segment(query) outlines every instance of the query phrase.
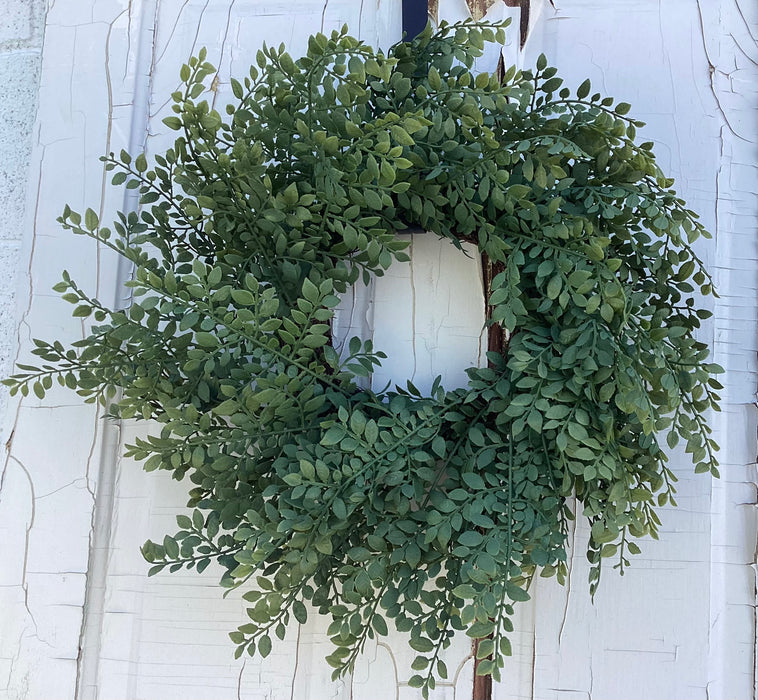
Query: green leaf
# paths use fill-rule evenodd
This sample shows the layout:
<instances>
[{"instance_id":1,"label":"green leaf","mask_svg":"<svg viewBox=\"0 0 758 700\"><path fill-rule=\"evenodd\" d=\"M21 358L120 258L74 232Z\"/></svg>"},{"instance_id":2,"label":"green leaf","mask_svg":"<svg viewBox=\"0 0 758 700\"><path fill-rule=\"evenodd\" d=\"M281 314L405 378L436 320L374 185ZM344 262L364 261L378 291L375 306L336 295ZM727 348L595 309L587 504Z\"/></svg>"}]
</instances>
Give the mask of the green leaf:
<instances>
[{"instance_id":1,"label":"green leaf","mask_svg":"<svg viewBox=\"0 0 758 700\"><path fill-rule=\"evenodd\" d=\"M323 446L332 446L339 443L345 435L345 431L343 427L338 425L335 425L328 429L321 439L320 444Z\"/></svg>"},{"instance_id":2,"label":"green leaf","mask_svg":"<svg viewBox=\"0 0 758 700\"><path fill-rule=\"evenodd\" d=\"M558 275L554 275L550 280L547 286L546 294L549 299L556 299L558 296L563 286L563 282L561 277Z\"/></svg>"},{"instance_id":3,"label":"green leaf","mask_svg":"<svg viewBox=\"0 0 758 700\"><path fill-rule=\"evenodd\" d=\"M367 423L366 418L362 412L358 410L354 410L350 417L350 428L353 433L359 436L363 434Z\"/></svg>"},{"instance_id":4,"label":"green leaf","mask_svg":"<svg viewBox=\"0 0 758 700\"><path fill-rule=\"evenodd\" d=\"M75 308L72 314L73 317L81 318L85 318L91 315L93 310L91 306L85 304L81 304Z\"/></svg>"},{"instance_id":5,"label":"green leaf","mask_svg":"<svg viewBox=\"0 0 758 700\"><path fill-rule=\"evenodd\" d=\"M319 299L319 292L318 288L310 279L306 278L303 282L302 291L303 297L314 305L318 303Z\"/></svg>"},{"instance_id":6,"label":"green leaf","mask_svg":"<svg viewBox=\"0 0 758 700\"><path fill-rule=\"evenodd\" d=\"M381 197L373 190L368 189L363 192L363 195L367 206L373 209L378 210L382 209L383 205Z\"/></svg>"},{"instance_id":7,"label":"green leaf","mask_svg":"<svg viewBox=\"0 0 758 700\"><path fill-rule=\"evenodd\" d=\"M417 636L415 637L411 637L409 644L416 651L424 653L432 651L434 649L434 645L432 641L424 637Z\"/></svg>"},{"instance_id":8,"label":"green leaf","mask_svg":"<svg viewBox=\"0 0 758 700\"><path fill-rule=\"evenodd\" d=\"M238 304L241 306L252 306L255 302L255 297L249 292L245 289L232 289L232 298L236 304Z\"/></svg>"},{"instance_id":9,"label":"green leaf","mask_svg":"<svg viewBox=\"0 0 758 700\"><path fill-rule=\"evenodd\" d=\"M180 118L172 116L168 116L170 117L165 117L162 121L165 125L171 129L176 131L181 129L183 125Z\"/></svg>"},{"instance_id":10,"label":"green leaf","mask_svg":"<svg viewBox=\"0 0 758 700\"><path fill-rule=\"evenodd\" d=\"M166 556L171 559L176 559L179 555L179 547L175 539L170 537L168 535L163 538L163 546L166 552Z\"/></svg>"},{"instance_id":11,"label":"green leaf","mask_svg":"<svg viewBox=\"0 0 758 700\"><path fill-rule=\"evenodd\" d=\"M424 685L424 680L422 676L415 674L408 679L408 686L412 688L422 688Z\"/></svg>"},{"instance_id":12,"label":"green leaf","mask_svg":"<svg viewBox=\"0 0 758 700\"><path fill-rule=\"evenodd\" d=\"M98 227L99 223L99 219L97 215L91 208L87 208L85 212L84 219L85 225L88 230L93 231Z\"/></svg>"},{"instance_id":13,"label":"green leaf","mask_svg":"<svg viewBox=\"0 0 758 700\"><path fill-rule=\"evenodd\" d=\"M428 74L428 80L430 88L434 91L439 91L441 88L441 82L440 75L435 66L430 66Z\"/></svg>"},{"instance_id":14,"label":"green leaf","mask_svg":"<svg viewBox=\"0 0 758 700\"><path fill-rule=\"evenodd\" d=\"M271 638L267 635L262 635L258 640L258 651L262 658L266 658L270 654L272 647Z\"/></svg>"},{"instance_id":15,"label":"green leaf","mask_svg":"<svg viewBox=\"0 0 758 700\"><path fill-rule=\"evenodd\" d=\"M522 588L508 581L506 584L506 589L508 597L515 602L523 602L528 601L530 597L528 593Z\"/></svg>"},{"instance_id":16,"label":"green leaf","mask_svg":"<svg viewBox=\"0 0 758 700\"><path fill-rule=\"evenodd\" d=\"M239 410L239 405L237 401L233 399L229 399L216 406L212 411L217 415L224 416L228 416L233 414Z\"/></svg>"},{"instance_id":17,"label":"green leaf","mask_svg":"<svg viewBox=\"0 0 758 700\"><path fill-rule=\"evenodd\" d=\"M400 146L411 146L415 145L415 141L404 128L398 125L391 125L390 131L393 138Z\"/></svg>"},{"instance_id":18,"label":"green leaf","mask_svg":"<svg viewBox=\"0 0 758 700\"><path fill-rule=\"evenodd\" d=\"M389 632L385 621L383 617L375 612L371 619L371 623L374 630L381 636L387 636Z\"/></svg>"},{"instance_id":19,"label":"green leaf","mask_svg":"<svg viewBox=\"0 0 758 700\"><path fill-rule=\"evenodd\" d=\"M300 463L300 470L306 480L313 481L316 477L316 473L314 465L310 462L301 458Z\"/></svg>"},{"instance_id":20,"label":"green leaf","mask_svg":"<svg viewBox=\"0 0 758 700\"><path fill-rule=\"evenodd\" d=\"M461 478L467 487L474 491L485 489L486 487L484 480L477 472L466 472L461 475Z\"/></svg>"},{"instance_id":21,"label":"green leaf","mask_svg":"<svg viewBox=\"0 0 758 700\"><path fill-rule=\"evenodd\" d=\"M367 421L364 433L364 438L368 445L373 445L376 441L378 437L379 432L377 423L372 419Z\"/></svg>"},{"instance_id":22,"label":"green leaf","mask_svg":"<svg viewBox=\"0 0 758 700\"><path fill-rule=\"evenodd\" d=\"M300 601L297 600L292 603L292 607L293 615L298 623L305 624L307 620L307 611L305 605Z\"/></svg>"},{"instance_id":23,"label":"green leaf","mask_svg":"<svg viewBox=\"0 0 758 700\"><path fill-rule=\"evenodd\" d=\"M195 340L198 345L202 347L210 348L214 348L218 346L218 338L214 334L206 332L198 332L195 336Z\"/></svg>"},{"instance_id":24,"label":"green leaf","mask_svg":"<svg viewBox=\"0 0 758 700\"><path fill-rule=\"evenodd\" d=\"M472 530L463 532L458 538L459 543L465 546L470 547L476 547L480 545L483 541L483 537L480 532L475 531Z\"/></svg>"},{"instance_id":25,"label":"green leaf","mask_svg":"<svg viewBox=\"0 0 758 700\"><path fill-rule=\"evenodd\" d=\"M509 187L507 191L509 196L515 199L521 199L525 197L531 193L531 188L527 186L523 185L516 184Z\"/></svg>"}]
</instances>

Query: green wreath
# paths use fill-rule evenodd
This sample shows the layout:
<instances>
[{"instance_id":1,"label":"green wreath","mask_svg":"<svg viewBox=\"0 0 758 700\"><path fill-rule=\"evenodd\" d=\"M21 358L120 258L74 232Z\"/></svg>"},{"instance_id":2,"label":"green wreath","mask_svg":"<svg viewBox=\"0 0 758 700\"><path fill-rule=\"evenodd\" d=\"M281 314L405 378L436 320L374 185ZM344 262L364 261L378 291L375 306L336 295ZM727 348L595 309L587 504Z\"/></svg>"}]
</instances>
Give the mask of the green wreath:
<instances>
[{"instance_id":1,"label":"green wreath","mask_svg":"<svg viewBox=\"0 0 758 700\"><path fill-rule=\"evenodd\" d=\"M704 412L717 408L717 366L706 363L708 348L694 336L707 312L696 308L692 293L712 294L710 279L690 246L704 231L656 166L649 142L637 145L629 105L591 94L588 80L572 96L541 56L535 72L472 73L485 42L503 41L503 28L463 22L394 46L386 56L343 33L313 36L298 62L280 49L264 48L245 81L230 83L238 102L223 116L199 99L214 71L202 52L180 71L184 87L173 95L175 115L164 120L180 137L150 168L144 155L105 158L115 184L139 190L141 211L120 214L112 229L102 227L92 209L81 216L67 208L60 220L68 230L95 238L134 264L131 308L112 311L82 291L67 274L56 288L81 317L94 316L91 333L72 348L36 340L41 367L20 366L10 389L43 397L55 379L91 401L107 403L114 418L155 420L161 432L127 447L127 455L189 481L191 516L178 515L179 533L142 548L153 573L220 564L226 588L244 587L250 620L230 635L238 651L267 655L293 618L302 624L312 611L330 616L335 676L351 668L367 639L388 634L389 619L419 654L410 684L427 690L448 673L439 653L460 629L477 641L478 673L500 676L514 602L524 601L533 575L565 577L569 501L575 495L590 523L590 589L595 592L606 557L621 571L638 548L633 539L658 533L657 506L672 502L675 477L656 438L663 430L672 449L681 437L699 472L717 470ZM446 391L437 379L428 397L408 386L376 394L359 386L385 356L355 337L341 356L330 344L330 323L339 298L352 284L408 259L396 234L410 226L478 246L486 265L490 339L489 366L470 368L468 387Z\"/></svg>"}]
</instances>

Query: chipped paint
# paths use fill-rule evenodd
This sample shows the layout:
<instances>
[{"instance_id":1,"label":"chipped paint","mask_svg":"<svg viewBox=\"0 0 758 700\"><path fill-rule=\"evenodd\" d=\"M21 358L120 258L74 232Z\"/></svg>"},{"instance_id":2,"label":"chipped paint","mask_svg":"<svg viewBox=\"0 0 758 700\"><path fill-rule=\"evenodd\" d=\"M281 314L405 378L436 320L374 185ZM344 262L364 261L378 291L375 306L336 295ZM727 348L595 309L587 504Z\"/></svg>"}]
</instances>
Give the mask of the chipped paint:
<instances>
[{"instance_id":1,"label":"chipped paint","mask_svg":"<svg viewBox=\"0 0 758 700\"><path fill-rule=\"evenodd\" d=\"M573 85L590 76L596 87L632 103L666 170L677 178L677 188L716 235L698 251L715 272L721 295L702 334L727 370L723 412L711 421L722 448L723 478L715 483L693 475L682 454L671 455L680 478L679 509L666 511L660 542L648 542L622 581L609 570L593 607L586 592L586 528L580 521L571 534L568 586L537 580L532 602L517 609L512 656L492 696L520 700L755 698L756 474L758 422L755 410L758 297L758 175L755 125L758 108L757 6L747 0L718 3L684 0L662 3L531 0L528 41L522 54L510 31L506 62L529 66L543 50ZM416 700L418 693L407 685L413 653L398 634L371 644L350 678L334 683L322 657L330 649L323 620L295 627L268 659L233 660L227 634L245 615L238 595L221 598L214 571L147 577L137 546L168 531L185 501L184 487L162 474L143 474L138 465L117 457L143 428L105 426L96 410L57 390L43 406L35 398L0 406L8 452L0 477L0 541L5 563L0 576L0 700L107 700L233 700L375 700ZM299 52L313 29L336 30L345 22L367 42L385 47L400 36L400 1L302 0L295 13L285 0L96 0L91 3L57 0L49 4L42 46L42 2L12 1L15 13L0 31L0 75L7 55L32 87L42 51L38 120L31 129L35 99L9 92L25 116L9 171L23 190L30 161L20 228L0 229L0 272L10 290L15 269L22 281L12 352L24 361L32 336L77 339L84 329L49 291L63 266L107 302L127 304L118 282L128 272L106 253L59 230L54 221L64 203L97 208L104 215L135 204L107 186L99 155L111 149L161 151L172 137L160 122L170 111L165 97L176 89L178 66L203 44L218 67L213 98L220 105L230 98L229 75L244 73L263 39ZM392 357L376 384L412 377L424 387L441 372L448 386L462 380L461 370L482 360L482 336L464 300L481 300L478 265L425 234L414 235L412 263L344 298L335 337L372 336ZM451 678L437 686L433 700L470 700L474 669L469 640L463 637L445 655ZM465 0L439 0L439 15L454 22L472 14ZM489 20L522 16L520 8L485 1L476 4ZM487 54L480 67L493 70L498 56Z\"/></svg>"},{"instance_id":2,"label":"chipped paint","mask_svg":"<svg viewBox=\"0 0 758 700\"><path fill-rule=\"evenodd\" d=\"M448 21L459 21L466 18L470 18L476 21L497 21L508 16L514 17L514 13L505 8L515 8L519 11L515 15L513 27L518 26L519 44L520 48L524 48L530 32L534 26L540 13L544 0L455 0L454 4L449 0L428 0L428 12L430 21L436 26L442 18Z\"/></svg>"},{"instance_id":3,"label":"chipped paint","mask_svg":"<svg viewBox=\"0 0 758 700\"><path fill-rule=\"evenodd\" d=\"M526 65L542 50L574 86L589 76L598 89L632 103L634 113L648 123L641 136L655 141L662 167L677 179L677 189L714 233L714 241L699 243L699 252L715 273L721 297L716 303L714 320L702 329L702 337L714 345L715 361L726 367L723 413L710 420L722 449L722 480L696 479L679 452L671 460L680 477L679 509L664 512L664 531L659 542L647 542L622 581L608 571L593 608L584 590L587 567L582 555L587 530L579 522L572 551L572 584L562 591L540 580L537 585L534 623L536 682L534 690L509 688L515 697L544 698L630 697L623 689L634 687L637 698L754 698L754 694L756 513L753 503L756 451L756 286L757 231L756 222L756 79L755 8L747 2L709 3L686 0L656 5L620 1L610 4L582 0L547 9L527 48Z\"/></svg>"},{"instance_id":4,"label":"chipped paint","mask_svg":"<svg viewBox=\"0 0 758 700\"><path fill-rule=\"evenodd\" d=\"M494 5L503 1L501 0L465 0L472 18L476 21L482 20L486 15L489 9ZM506 4L513 6L511 1L510 3L506 0ZM524 1L528 4L528 0Z\"/></svg>"}]
</instances>

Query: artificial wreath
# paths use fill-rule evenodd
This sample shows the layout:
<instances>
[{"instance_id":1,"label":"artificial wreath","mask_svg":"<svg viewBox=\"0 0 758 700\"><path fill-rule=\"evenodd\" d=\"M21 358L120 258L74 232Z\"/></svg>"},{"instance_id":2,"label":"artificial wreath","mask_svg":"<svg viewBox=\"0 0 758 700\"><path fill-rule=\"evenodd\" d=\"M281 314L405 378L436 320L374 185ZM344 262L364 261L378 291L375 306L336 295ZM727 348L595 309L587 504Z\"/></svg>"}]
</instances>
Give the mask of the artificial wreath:
<instances>
[{"instance_id":1,"label":"artificial wreath","mask_svg":"<svg viewBox=\"0 0 758 700\"><path fill-rule=\"evenodd\" d=\"M178 515L179 532L142 548L153 572L221 565L223 587L243 587L250 619L231 635L238 652L267 654L293 618L302 624L310 614L329 615L335 676L351 668L367 639L388 634L389 621L419 654L410 684L427 690L448 673L439 654L459 629L477 641L478 673L500 675L515 602L524 601L533 575L565 577L567 524L573 496L590 522L590 589L595 592L604 558L623 570L640 537L658 533L656 507L672 500L674 477L657 437L664 432L671 449L682 439L699 472L717 470L704 412L717 408L717 366L707 363L708 348L693 336L709 312L697 308L692 293L712 294L710 279L690 245L706 232L657 167L649 143L637 144L629 105L592 93L587 80L572 95L541 56L534 71L472 72L485 42L503 42L503 27L463 22L394 45L385 56L343 32L310 37L307 54L296 62L281 48L263 48L247 77L230 85L237 100L222 116L200 97L214 71L203 51L180 70L183 88L173 94L175 115L163 121L179 133L175 145L149 165L145 155L104 158L116 184L139 190L141 209L120 214L110 229L89 209L83 217L66 207L60 223L111 248L134 264L129 310L109 310L65 275L56 290L75 306L74 316L95 318L89 335L68 349L58 342L35 341L41 367L24 366L8 381L12 390L43 396L54 380L108 407L113 418L155 420L161 431L126 448L128 455L189 482L191 515ZM397 233L410 227L477 245L486 262L490 334L499 338L486 366L468 369L469 386L449 391L436 381L428 397L411 385L377 393L360 387L384 355L356 337L341 354L330 345L330 323L340 295L356 282L408 260Z\"/></svg>"}]
</instances>

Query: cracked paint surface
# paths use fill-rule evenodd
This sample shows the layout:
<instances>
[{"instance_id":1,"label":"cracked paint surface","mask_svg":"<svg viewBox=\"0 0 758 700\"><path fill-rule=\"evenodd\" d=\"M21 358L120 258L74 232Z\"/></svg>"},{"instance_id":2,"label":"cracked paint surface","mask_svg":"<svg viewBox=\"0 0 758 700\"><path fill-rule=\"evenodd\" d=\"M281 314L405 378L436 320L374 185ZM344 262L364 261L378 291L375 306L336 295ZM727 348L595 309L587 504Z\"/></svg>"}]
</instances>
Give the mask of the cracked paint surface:
<instances>
[{"instance_id":1,"label":"cracked paint surface","mask_svg":"<svg viewBox=\"0 0 758 700\"><path fill-rule=\"evenodd\" d=\"M568 586L537 580L532 602L518 607L513 649L494 699L564 700L754 698L757 422L755 410L758 292L758 174L756 150L758 8L746 0L672 0L668 3L586 0L531 1L531 34L524 53L517 53L517 32L511 32L506 60L528 66L543 51L572 85L589 76L598 89L632 103L635 115L648 122L643 137L656 141L661 166L677 179L677 189L716 235L698 250L716 276L720 295L702 338L714 344L716 360L726 368L723 413L711 420L722 448L722 480L694 476L683 454L671 455L679 478L679 509L665 511L660 542L647 542L622 581L609 569L593 606L586 591L586 527L580 522L571 536ZM191 571L148 578L138 545L171 530L186 499L184 486L120 458L121 447L146 427L105 425L97 411L64 391L53 391L43 405L34 398L8 404L2 415L7 452L0 481L0 700L327 700L415 700L421 696L407 685L413 653L398 634L370 644L351 677L334 683L323 659L329 648L323 620L295 626L267 659L233 660L227 633L246 617L239 596L222 597L211 566L201 577ZM230 98L229 76L244 74L261 42L284 43L297 56L311 32L349 27L369 43L386 47L400 36L400 0L304 0L298 3L257 0L50 0L47 12L38 97L12 90L3 104L34 148L1 134L0 146L21 153L14 168L0 171L0 194L25 188L23 225L0 230L0 272L7 283L18 269L23 280L17 326L7 331L7 357L27 358L31 336L76 340L85 329L50 290L64 268L107 303L128 305L119 282L130 272L89 242L59 231L55 219L66 202L79 209L92 205L106 219L117 209L134 208L134 200L107 186L99 155L112 150L162 152L173 138L160 121L170 112L167 97L178 86L178 67L203 45L219 70L212 97L218 107ZM477 258L467 259L425 234L413 234L413 261L343 299L336 336L364 335L391 354L381 383L412 378L424 388L440 373L448 387L460 382L463 368L481 362L480 277ZM43 4L16 1L17 11L0 30L0 76L6 59L33 84L42 38ZM433 691L433 700L470 700L472 681L471 645L461 637L445 655L451 678ZM439 0L439 15L453 22L469 14L465 0ZM518 17L518 9L490 2L487 18ZM480 60L482 69L495 69L496 51ZM35 100L39 101L38 123L30 128Z\"/></svg>"},{"instance_id":2,"label":"cracked paint surface","mask_svg":"<svg viewBox=\"0 0 758 700\"><path fill-rule=\"evenodd\" d=\"M572 556L572 585L562 590L539 581L534 601L534 689L511 687L509 697L572 700L582 698L754 698L755 601L756 319L758 232L756 225L758 181L755 117L758 106L755 33L758 17L754 2L711 3L688 0L656 4L621 1L603 4L589 0L559 1L546 11L527 48L526 65L543 51L571 85L590 77L595 88L632 104L633 113L647 123L640 137L653 140L663 169L677 179L676 188L714 234L714 240L698 242L698 251L715 275L719 294L712 321L702 329L702 337L714 347L714 360L726 368L723 412L710 420L721 447L722 479L714 482L694 476L681 453L672 453L672 462L679 476L679 508L664 511L661 541L646 542L622 581L608 570L593 607L586 596L585 526L578 524Z\"/></svg>"},{"instance_id":3,"label":"cracked paint surface","mask_svg":"<svg viewBox=\"0 0 758 700\"><path fill-rule=\"evenodd\" d=\"M382 276L372 280L368 288L360 284L354 285L338 308L335 326L335 346L340 350L353 335L373 341L375 347L386 353L387 357L371 376L371 389L378 391L389 385L393 390L396 383L405 388L405 381L410 380L423 394L428 395L435 377L442 376L442 386L452 389L466 385L468 380L465 369L486 364L485 314L482 293L481 263L475 247L464 243L465 256L448 241L425 232L400 235L410 244L406 251L411 257L410 263L396 263Z\"/></svg>"}]
</instances>

